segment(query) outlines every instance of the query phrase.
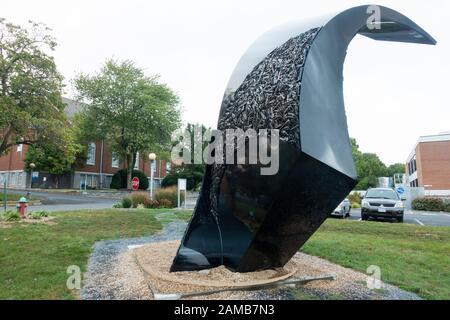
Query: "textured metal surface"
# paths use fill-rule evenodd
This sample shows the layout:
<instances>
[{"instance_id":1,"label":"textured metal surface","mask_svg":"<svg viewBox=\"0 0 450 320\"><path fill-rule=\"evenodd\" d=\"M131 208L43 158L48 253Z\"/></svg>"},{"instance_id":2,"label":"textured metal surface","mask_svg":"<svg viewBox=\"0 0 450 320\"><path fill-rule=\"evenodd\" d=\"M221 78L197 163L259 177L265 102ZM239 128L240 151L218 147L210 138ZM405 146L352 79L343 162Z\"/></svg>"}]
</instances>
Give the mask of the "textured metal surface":
<instances>
[{"instance_id":1,"label":"textured metal surface","mask_svg":"<svg viewBox=\"0 0 450 320\"><path fill-rule=\"evenodd\" d=\"M392 10L380 6L382 29L367 29L367 5L347 10L333 17L316 20L312 23L291 23L268 32L256 41L243 56L233 73L224 96L218 124L218 129L236 128L245 129L280 129L280 171L274 176L260 176L260 165L207 165L201 192L193 215L170 271L195 270L224 265L235 271L244 272L283 266L320 226L329 214L356 185L356 175L349 142L342 90L342 69L348 44L358 33L376 40L434 44L434 40L411 20Z\"/></svg>"}]
</instances>

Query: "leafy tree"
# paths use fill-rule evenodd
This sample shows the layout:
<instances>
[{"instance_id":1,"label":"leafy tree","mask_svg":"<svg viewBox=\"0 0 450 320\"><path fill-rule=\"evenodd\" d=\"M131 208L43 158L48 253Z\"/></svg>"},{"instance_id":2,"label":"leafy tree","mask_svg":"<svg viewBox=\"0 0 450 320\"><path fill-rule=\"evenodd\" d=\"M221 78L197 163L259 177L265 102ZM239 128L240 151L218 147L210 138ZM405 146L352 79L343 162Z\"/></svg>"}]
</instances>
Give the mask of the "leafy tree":
<instances>
[{"instance_id":1,"label":"leafy tree","mask_svg":"<svg viewBox=\"0 0 450 320\"><path fill-rule=\"evenodd\" d=\"M170 138L173 131L178 128L180 121L180 111L178 107L178 98L174 92L165 85L158 82L158 76L145 76L144 72L135 66L133 62L127 61L118 62L113 60L108 60L98 74L92 76L81 74L74 81L78 94L78 100L86 106L77 120L81 127L87 128L85 139L99 138L103 139L110 145L112 150L117 153L120 158L124 159L127 165L127 189L131 188L132 169L135 165L138 152L142 155L152 152L159 153L170 149Z\"/></svg>"},{"instance_id":2,"label":"leafy tree","mask_svg":"<svg viewBox=\"0 0 450 320\"><path fill-rule=\"evenodd\" d=\"M165 187L177 184L179 178L183 178L187 180L187 187L189 191L196 188L201 184L205 170L205 164L194 164L194 143L202 143L202 152L208 144L208 141L203 141L203 136L208 129L204 125L198 124L194 124L188 123L184 130L188 132L190 136L190 141L173 141L173 146L181 142L182 142L187 149L191 151L191 164L184 164L174 167L170 173L164 178L162 182L162 186Z\"/></svg>"},{"instance_id":3,"label":"leafy tree","mask_svg":"<svg viewBox=\"0 0 450 320\"><path fill-rule=\"evenodd\" d=\"M72 171L72 167L80 153L83 151L83 146L79 144L75 141L75 137L71 128L67 127L62 131L57 140L49 141L45 140L35 143L28 148L25 159L26 166L29 167L31 162L36 165L36 170L48 172L55 175L56 183L56 187L58 187L58 175Z\"/></svg>"},{"instance_id":4,"label":"leafy tree","mask_svg":"<svg viewBox=\"0 0 450 320\"><path fill-rule=\"evenodd\" d=\"M64 106L61 100L60 95L62 88L62 77L58 72L53 57L45 52L54 50L56 44L55 39L49 34L50 30L43 24L30 22L27 28L9 23L4 19L0 17L0 156L8 153L12 146L19 144L32 144L43 140L52 141L60 134L64 126L65 117L63 112Z\"/></svg>"},{"instance_id":5,"label":"leafy tree","mask_svg":"<svg viewBox=\"0 0 450 320\"><path fill-rule=\"evenodd\" d=\"M386 176L393 177L395 173L396 174L404 174L406 173L405 164L397 163L392 165L391 165L387 168L387 172Z\"/></svg>"},{"instance_id":6,"label":"leafy tree","mask_svg":"<svg viewBox=\"0 0 450 320\"><path fill-rule=\"evenodd\" d=\"M357 174L358 179L358 183L355 189L364 190L377 185L377 178L379 177L386 176L387 172L387 169L385 165L379 158L376 154L370 153L362 153L359 149L359 147L355 139L352 138L351 141L352 149L352 153L355 163Z\"/></svg>"}]
</instances>

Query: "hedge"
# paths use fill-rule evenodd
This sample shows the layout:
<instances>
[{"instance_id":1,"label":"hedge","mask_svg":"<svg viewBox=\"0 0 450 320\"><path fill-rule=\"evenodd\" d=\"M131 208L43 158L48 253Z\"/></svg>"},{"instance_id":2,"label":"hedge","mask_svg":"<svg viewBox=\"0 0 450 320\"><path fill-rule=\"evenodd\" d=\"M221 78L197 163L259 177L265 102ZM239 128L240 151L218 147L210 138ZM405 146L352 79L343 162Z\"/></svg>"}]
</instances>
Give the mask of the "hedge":
<instances>
[{"instance_id":1,"label":"hedge","mask_svg":"<svg viewBox=\"0 0 450 320\"><path fill-rule=\"evenodd\" d=\"M112 180L110 186L111 189L126 189L127 187L127 169L121 169L113 175ZM137 170L133 170L132 173L132 178L137 177L139 180L139 189L142 190L146 190L149 188L149 184L147 176L141 171Z\"/></svg>"},{"instance_id":2,"label":"hedge","mask_svg":"<svg viewBox=\"0 0 450 320\"><path fill-rule=\"evenodd\" d=\"M449 200L445 200L441 198L427 197L423 197L421 198L416 198L412 203L412 207L414 210L427 211L432 211L439 212L441 211L450 212L450 202Z\"/></svg>"}]
</instances>

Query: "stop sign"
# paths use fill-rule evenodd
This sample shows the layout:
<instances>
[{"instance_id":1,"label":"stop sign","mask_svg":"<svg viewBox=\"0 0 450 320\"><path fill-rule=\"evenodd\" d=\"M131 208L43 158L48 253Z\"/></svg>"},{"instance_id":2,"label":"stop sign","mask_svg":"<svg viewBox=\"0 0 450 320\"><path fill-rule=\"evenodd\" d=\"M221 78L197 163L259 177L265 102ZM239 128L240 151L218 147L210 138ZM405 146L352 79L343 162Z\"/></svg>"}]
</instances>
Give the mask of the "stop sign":
<instances>
[{"instance_id":1,"label":"stop sign","mask_svg":"<svg viewBox=\"0 0 450 320\"><path fill-rule=\"evenodd\" d=\"M135 176L132 180L131 185L132 185L132 189L134 190L138 190L139 186L139 179L136 177Z\"/></svg>"}]
</instances>

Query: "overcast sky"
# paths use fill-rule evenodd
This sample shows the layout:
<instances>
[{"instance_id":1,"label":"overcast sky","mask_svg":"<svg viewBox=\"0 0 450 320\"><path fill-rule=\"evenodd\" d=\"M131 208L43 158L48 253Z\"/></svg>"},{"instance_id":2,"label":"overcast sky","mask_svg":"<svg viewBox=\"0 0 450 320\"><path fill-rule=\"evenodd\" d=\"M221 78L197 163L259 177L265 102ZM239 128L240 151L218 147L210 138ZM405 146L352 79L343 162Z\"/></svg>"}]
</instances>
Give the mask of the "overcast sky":
<instances>
[{"instance_id":1,"label":"overcast sky","mask_svg":"<svg viewBox=\"0 0 450 320\"><path fill-rule=\"evenodd\" d=\"M199 122L215 128L224 90L232 71L243 53L259 35L275 26L289 21L313 17L339 11L356 5L369 4L364 1L314 0L310 1L270 0L177 1L97 0L29 1L15 0L1 2L0 15L12 23L23 24L29 19L45 23L52 28L59 44L54 54L59 69L66 79L68 98L72 93L69 81L79 72L91 73L97 71L107 58L132 59L149 74L159 73L163 81L180 95L184 122ZM450 31L447 23L450 16L450 0L424 1L380 1L376 4L388 6L406 15L432 35L439 43L435 46L380 42L357 36L350 45L344 70L344 95L350 136L356 138L363 152L376 152L385 163L404 162L420 135L428 135L450 130L450 110L448 100L450 92Z\"/></svg>"}]
</instances>

